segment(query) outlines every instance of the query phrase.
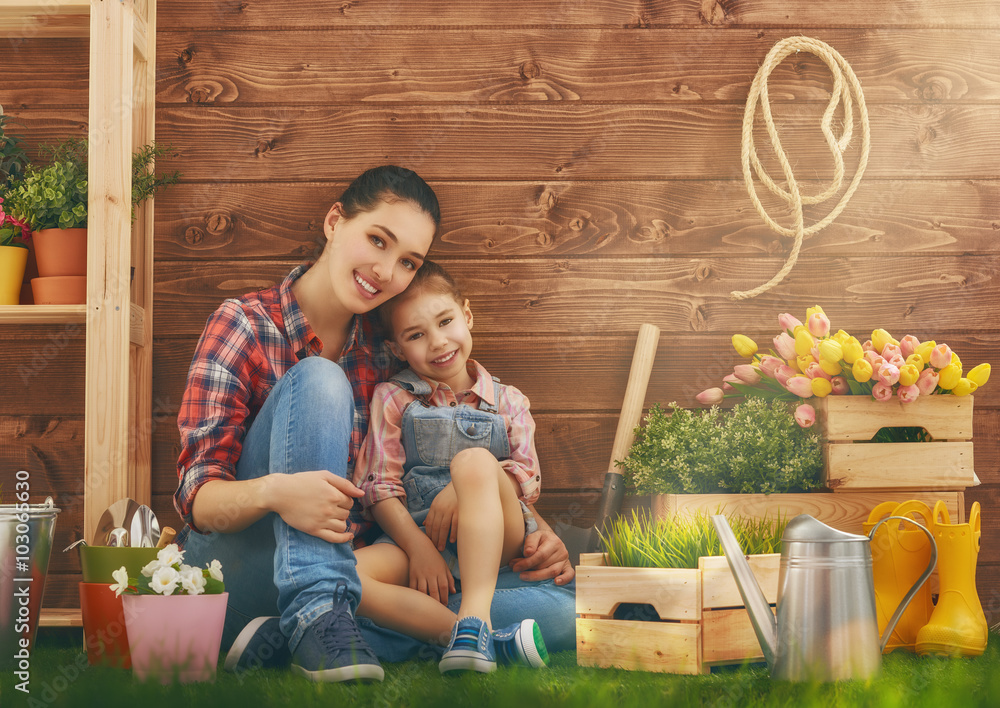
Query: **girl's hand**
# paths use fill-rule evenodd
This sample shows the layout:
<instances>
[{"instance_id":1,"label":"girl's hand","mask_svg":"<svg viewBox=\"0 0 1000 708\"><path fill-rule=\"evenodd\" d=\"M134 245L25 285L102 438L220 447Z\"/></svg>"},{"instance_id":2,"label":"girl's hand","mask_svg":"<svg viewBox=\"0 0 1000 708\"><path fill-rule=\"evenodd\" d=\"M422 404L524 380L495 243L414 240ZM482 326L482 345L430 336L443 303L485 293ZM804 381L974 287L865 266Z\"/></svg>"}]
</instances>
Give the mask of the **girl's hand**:
<instances>
[{"instance_id":1,"label":"girl's hand","mask_svg":"<svg viewBox=\"0 0 1000 708\"><path fill-rule=\"evenodd\" d=\"M449 482L437 495L432 502L427 516L425 520L425 532L439 552L443 551L449 539L452 543L457 542L457 495L454 488L453 483Z\"/></svg>"},{"instance_id":2,"label":"girl's hand","mask_svg":"<svg viewBox=\"0 0 1000 708\"><path fill-rule=\"evenodd\" d=\"M447 605L449 594L455 592L454 579L443 557L431 544L425 541L412 551L409 558L409 584L411 588L428 595L442 604Z\"/></svg>"},{"instance_id":3,"label":"girl's hand","mask_svg":"<svg viewBox=\"0 0 1000 708\"><path fill-rule=\"evenodd\" d=\"M344 543L353 540L353 535L348 530L348 517L355 498L361 497L364 493L349 481L325 470L314 470L291 474L273 474L266 477L267 483L265 492L270 510L278 513L289 526L332 543Z\"/></svg>"}]
</instances>

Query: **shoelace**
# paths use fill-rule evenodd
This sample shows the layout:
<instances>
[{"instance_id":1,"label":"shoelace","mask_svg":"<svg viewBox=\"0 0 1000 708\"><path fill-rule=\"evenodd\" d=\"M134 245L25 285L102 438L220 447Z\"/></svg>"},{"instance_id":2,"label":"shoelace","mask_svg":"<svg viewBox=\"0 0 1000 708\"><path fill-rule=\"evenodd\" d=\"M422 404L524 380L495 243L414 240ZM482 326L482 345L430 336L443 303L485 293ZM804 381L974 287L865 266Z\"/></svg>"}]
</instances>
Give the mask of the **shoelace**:
<instances>
[{"instance_id":1,"label":"shoelace","mask_svg":"<svg viewBox=\"0 0 1000 708\"><path fill-rule=\"evenodd\" d=\"M337 590L334 600L334 607L331 611L331 620L318 629L318 638L326 651L337 657L345 653L352 659L360 655L368 657L371 653L358 627L351 614L349 602L346 597L346 586L340 585Z\"/></svg>"}]
</instances>

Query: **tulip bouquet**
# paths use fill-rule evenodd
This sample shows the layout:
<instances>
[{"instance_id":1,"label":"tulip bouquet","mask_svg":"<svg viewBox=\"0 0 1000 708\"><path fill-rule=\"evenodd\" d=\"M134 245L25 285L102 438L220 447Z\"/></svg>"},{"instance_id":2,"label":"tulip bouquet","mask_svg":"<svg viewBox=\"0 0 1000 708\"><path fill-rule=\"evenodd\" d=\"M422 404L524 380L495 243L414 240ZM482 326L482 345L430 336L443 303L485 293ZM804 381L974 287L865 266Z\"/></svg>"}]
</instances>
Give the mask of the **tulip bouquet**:
<instances>
[{"instance_id":1,"label":"tulip bouquet","mask_svg":"<svg viewBox=\"0 0 1000 708\"><path fill-rule=\"evenodd\" d=\"M141 579L129 578L125 565L113 572L112 576L116 582L109 587L119 596L123 594L171 595L175 593L181 595L220 594L225 590L221 565L218 560L214 560L203 569L196 568L182 563L184 554L176 544L171 544L159 550L156 558L141 569Z\"/></svg>"},{"instance_id":2,"label":"tulip bouquet","mask_svg":"<svg viewBox=\"0 0 1000 708\"><path fill-rule=\"evenodd\" d=\"M969 395L988 381L991 367L988 363L980 364L963 375L963 363L947 344L921 340L909 334L897 340L884 329L875 329L864 343L842 329L832 334L830 320L820 306L807 309L805 324L789 313L781 314L778 319L782 331L773 338L773 349L763 355L753 340L741 334L733 335L732 342L738 354L749 361L735 366L734 372L724 378L722 387L706 389L695 398L702 404L716 404L730 396L758 396L792 401L830 395L868 395L879 401L887 401L895 397L906 404L921 396L946 394L960 396ZM815 412L811 405L803 404L796 409L795 418L802 427L809 427L815 420Z\"/></svg>"}]
</instances>

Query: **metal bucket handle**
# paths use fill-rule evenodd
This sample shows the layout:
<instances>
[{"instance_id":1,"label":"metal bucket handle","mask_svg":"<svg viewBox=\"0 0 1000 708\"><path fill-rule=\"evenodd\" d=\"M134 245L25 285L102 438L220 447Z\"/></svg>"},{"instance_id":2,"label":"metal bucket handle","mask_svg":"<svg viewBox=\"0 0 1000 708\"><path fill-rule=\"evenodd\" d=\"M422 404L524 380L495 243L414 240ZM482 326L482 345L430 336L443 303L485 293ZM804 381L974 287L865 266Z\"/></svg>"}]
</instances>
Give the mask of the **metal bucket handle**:
<instances>
[{"instance_id":1,"label":"metal bucket handle","mask_svg":"<svg viewBox=\"0 0 1000 708\"><path fill-rule=\"evenodd\" d=\"M879 521L869 532L868 537L871 542L878 528L884 523L893 519L907 521L913 524L926 534L931 544L931 555L929 564L918 580L908 591L899 604L884 630L880 641L883 654L888 642L896 625L909 604L917 592L930 576L935 568L938 554L936 543L931 532L925 527L909 517L903 516L890 516Z\"/></svg>"}]
</instances>

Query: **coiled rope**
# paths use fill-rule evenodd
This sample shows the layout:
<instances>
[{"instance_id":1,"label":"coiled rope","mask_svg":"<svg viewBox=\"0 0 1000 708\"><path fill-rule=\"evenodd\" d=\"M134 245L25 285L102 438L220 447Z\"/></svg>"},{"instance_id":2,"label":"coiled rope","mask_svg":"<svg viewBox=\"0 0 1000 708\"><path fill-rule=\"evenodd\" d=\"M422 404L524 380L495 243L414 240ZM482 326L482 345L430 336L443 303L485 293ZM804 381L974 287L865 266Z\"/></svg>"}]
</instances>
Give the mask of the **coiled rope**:
<instances>
[{"instance_id":1,"label":"coiled rope","mask_svg":"<svg viewBox=\"0 0 1000 708\"><path fill-rule=\"evenodd\" d=\"M769 52L751 84L743 119L741 159L745 184L756 211L772 230L783 236L793 236L795 241L783 266L770 281L750 290L730 292L734 300L749 299L769 290L782 281L796 263L804 236L816 233L834 221L853 196L866 168L870 150L870 131L868 114L860 83L848 62L834 49L822 41L796 35L779 41ZM768 76L788 55L799 51L807 51L821 58L831 71L834 82L831 97L822 118L821 129L834 161L834 175L832 183L820 194L803 196L783 148L772 116L768 93ZM843 155L852 137L854 126L853 106L856 102L860 118L862 141L859 163L854 177L841 199L825 218L805 229L803 205L823 203L839 191L843 183L845 170ZM761 106L764 123L774 152L783 172L787 189L778 186L769 176L758 158L752 135L758 102ZM794 227L786 228L777 223L766 211L757 194L751 166L754 173L771 192L790 206L794 217ZM839 137L835 135L832 126L835 110L843 103L843 132Z\"/></svg>"}]
</instances>

